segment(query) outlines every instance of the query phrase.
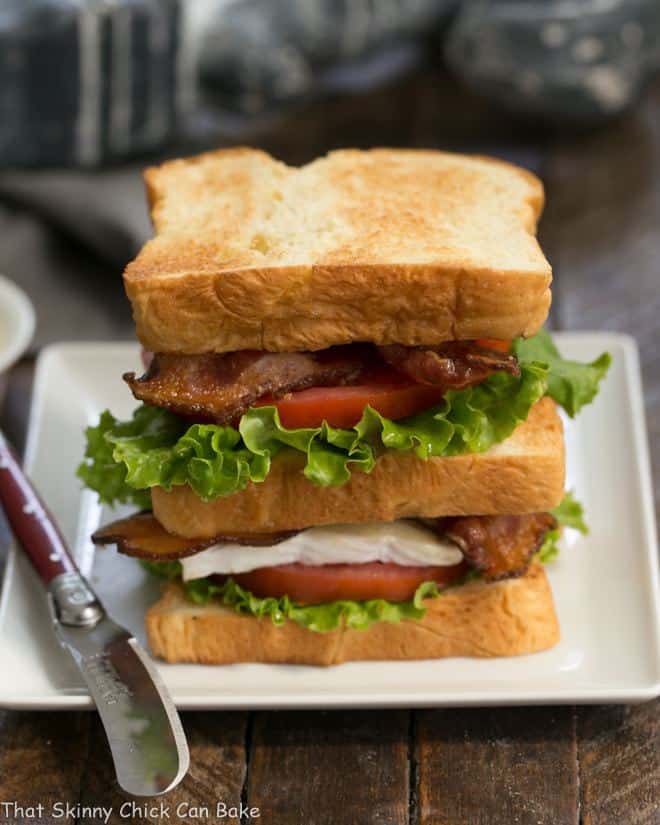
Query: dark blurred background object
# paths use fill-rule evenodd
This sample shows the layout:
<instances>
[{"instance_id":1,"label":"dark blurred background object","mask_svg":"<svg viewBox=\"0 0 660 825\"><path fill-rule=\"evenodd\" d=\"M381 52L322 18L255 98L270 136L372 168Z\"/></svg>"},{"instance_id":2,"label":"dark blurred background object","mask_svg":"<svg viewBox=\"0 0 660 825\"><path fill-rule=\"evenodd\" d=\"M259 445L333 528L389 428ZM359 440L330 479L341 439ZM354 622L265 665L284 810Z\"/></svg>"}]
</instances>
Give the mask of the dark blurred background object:
<instances>
[{"instance_id":1,"label":"dark blurred background object","mask_svg":"<svg viewBox=\"0 0 660 825\"><path fill-rule=\"evenodd\" d=\"M403 70L420 59L426 37L448 23L460 0L292 0L245 0L229 4L216 0L216 8L199 43L200 78L204 87L214 92L218 102L229 110L256 113L315 94L349 88L354 89L386 79Z\"/></svg>"},{"instance_id":2,"label":"dark blurred background object","mask_svg":"<svg viewBox=\"0 0 660 825\"><path fill-rule=\"evenodd\" d=\"M0 7L0 162L3 166L51 164L93 166L160 146L174 134L177 57L180 38L179 0L82 0L2 0Z\"/></svg>"},{"instance_id":3,"label":"dark blurred background object","mask_svg":"<svg viewBox=\"0 0 660 825\"><path fill-rule=\"evenodd\" d=\"M293 105L319 97L377 87L429 60L444 59L455 76L496 105L555 124L596 124L619 114L637 100L648 77L660 67L660 3L656 0L542 0L238 0L2 0L0 7L0 166L68 166L95 167L172 146L193 147L229 139L248 141L262 118L286 114Z\"/></svg>"},{"instance_id":4,"label":"dark blurred background object","mask_svg":"<svg viewBox=\"0 0 660 825\"><path fill-rule=\"evenodd\" d=\"M464 2L447 38L446 53L449 64L460 77L481 93L507 108L556 122L597 123L620 113L631 106L639 97L646 80L660 65L660 2L656 0L580 0L576 2L561 0L519 0L515 2L496 0L470 0Z\"/></svg>"},{"instance_id":5,"label":"dark blurred background object","mask_svg":"<svg viewBox=\"0 0 660 825\"><path fill-rule=\"evenodd\" d=\"M558 122L594 123L619 113L637 100L647 77L660 66L660 4L655 0L582 0L568 3L563 0L405 0L353 2L349 0L246 0L228 5L219 1L200 44L200 76L205 87L214 89L218 101L227 108L253 114L296 99L383 78L418 59L424 50L443 50L456 76L506 108Z\"/></svg>"}]
</instances>

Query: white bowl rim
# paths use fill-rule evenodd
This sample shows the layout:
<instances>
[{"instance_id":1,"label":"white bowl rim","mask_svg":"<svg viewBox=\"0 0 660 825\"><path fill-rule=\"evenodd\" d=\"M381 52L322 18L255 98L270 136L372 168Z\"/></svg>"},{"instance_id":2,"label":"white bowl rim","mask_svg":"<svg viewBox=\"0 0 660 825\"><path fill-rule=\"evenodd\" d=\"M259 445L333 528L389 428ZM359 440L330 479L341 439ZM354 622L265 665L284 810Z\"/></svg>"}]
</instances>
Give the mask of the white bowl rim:
<instances>
[{"instance_id":1,"label":"white bowl rim","mask_svg":"<svg viewBox=\"0 0 660 825\"><path fill-rule=\"evenodd\" d=\"M36 318L33 306L25 292L6 276L0 274L0 305L9 309L17 319L16 329L4 347L0 341L0 373L5 372L26 352L32 340L36 324Z\"/></svg>"}]
</instances>

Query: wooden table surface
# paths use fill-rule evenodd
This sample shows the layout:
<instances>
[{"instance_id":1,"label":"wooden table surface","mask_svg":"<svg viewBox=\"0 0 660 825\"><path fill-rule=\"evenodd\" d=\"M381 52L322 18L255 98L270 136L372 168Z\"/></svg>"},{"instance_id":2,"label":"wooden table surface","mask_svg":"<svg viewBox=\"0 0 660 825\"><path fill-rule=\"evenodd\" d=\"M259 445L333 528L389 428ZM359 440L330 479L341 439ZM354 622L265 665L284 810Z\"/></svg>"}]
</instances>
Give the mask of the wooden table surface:
<instances>
[{"instance_id":1,"label":"wooden table surface","mask_svg":"<svg viewBox=\"0 0 660 825\"><path fill-rule=\"evenodd\" d=\"M191 770L183 784L168 797L169 817L154 811L133 817L134 822L238 822L240 818L216 816L215 804L258 806L261 822L276 825L404 825L528 825L627 825L660 822L660 702L632 706L285 712L189 712L182 715L191 748ZM642 104L622 120L594 133L560 134L515 123L448 82L440 69L427 69L370 94L302 107L254 140L286 160L299 163L338 145L433 146L499 152L536 170L546 182L548 203L540 233L555 272L552 324L558 329L607 329L631 333L640 345L655 478L660 476L660 82L654 83ZM83 712L0 712L0 800L46 806L44 817L16 816L0 806L0 822L101 822L84 814L60 820L47 812L54 802L113 807L109 822L125 822L104 735L95 714ZM17 443L23 444L33 364L28 358L11 372L2 412L2 424ZM190 806L189 817L177 816L173 808L182 801ZM209 806L209 813L194 819L194 806Z\"/></svg>"}]
</instances>

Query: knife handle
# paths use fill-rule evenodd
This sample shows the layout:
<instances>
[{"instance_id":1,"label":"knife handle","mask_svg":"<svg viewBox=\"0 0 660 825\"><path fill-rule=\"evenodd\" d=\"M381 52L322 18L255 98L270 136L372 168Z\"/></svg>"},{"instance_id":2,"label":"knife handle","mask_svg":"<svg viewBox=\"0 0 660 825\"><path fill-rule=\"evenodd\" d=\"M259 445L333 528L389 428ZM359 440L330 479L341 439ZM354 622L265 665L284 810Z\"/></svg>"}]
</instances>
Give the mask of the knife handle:
<instances>
[{"instance_id":1,"label":"knife handle","mask_svg":"<svg viewBox=\"0 0 660 825\"><path fill-rule=\"evenodd\" d=\"M54 520L29 480L24 473L13 450L0 431L0 500L14 534L30 559L36 571L46 586L57 576L67 573L78 573L77 568L69 552L67 545Z\"/></svg>"}]
</instances>

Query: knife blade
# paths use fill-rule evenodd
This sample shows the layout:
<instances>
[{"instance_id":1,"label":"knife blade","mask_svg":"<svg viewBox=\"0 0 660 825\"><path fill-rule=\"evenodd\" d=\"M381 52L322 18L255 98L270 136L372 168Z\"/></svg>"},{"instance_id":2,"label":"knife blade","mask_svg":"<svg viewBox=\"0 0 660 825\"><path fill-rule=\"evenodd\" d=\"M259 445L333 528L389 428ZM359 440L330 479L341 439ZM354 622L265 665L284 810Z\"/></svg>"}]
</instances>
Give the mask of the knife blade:
<instances>
[{"instance_id":1,"label":"knife blade","mask_svg":"<svg viewBox=\"0 0 660 825\"><path fill-rule=\"evenodd\" d=\"M107 736L119 784L128 793L137 796L152 796L164 794L176 786L186 774L189 766L189 754L184 732L174 704L147 653L130 633L110 618L90 585L78 570L56 523L22 470L10 445L0 431L0 500L15 535L47 588L47 596L56 636L78 667L99 713Z\"/></svg>"}]
</instances>

